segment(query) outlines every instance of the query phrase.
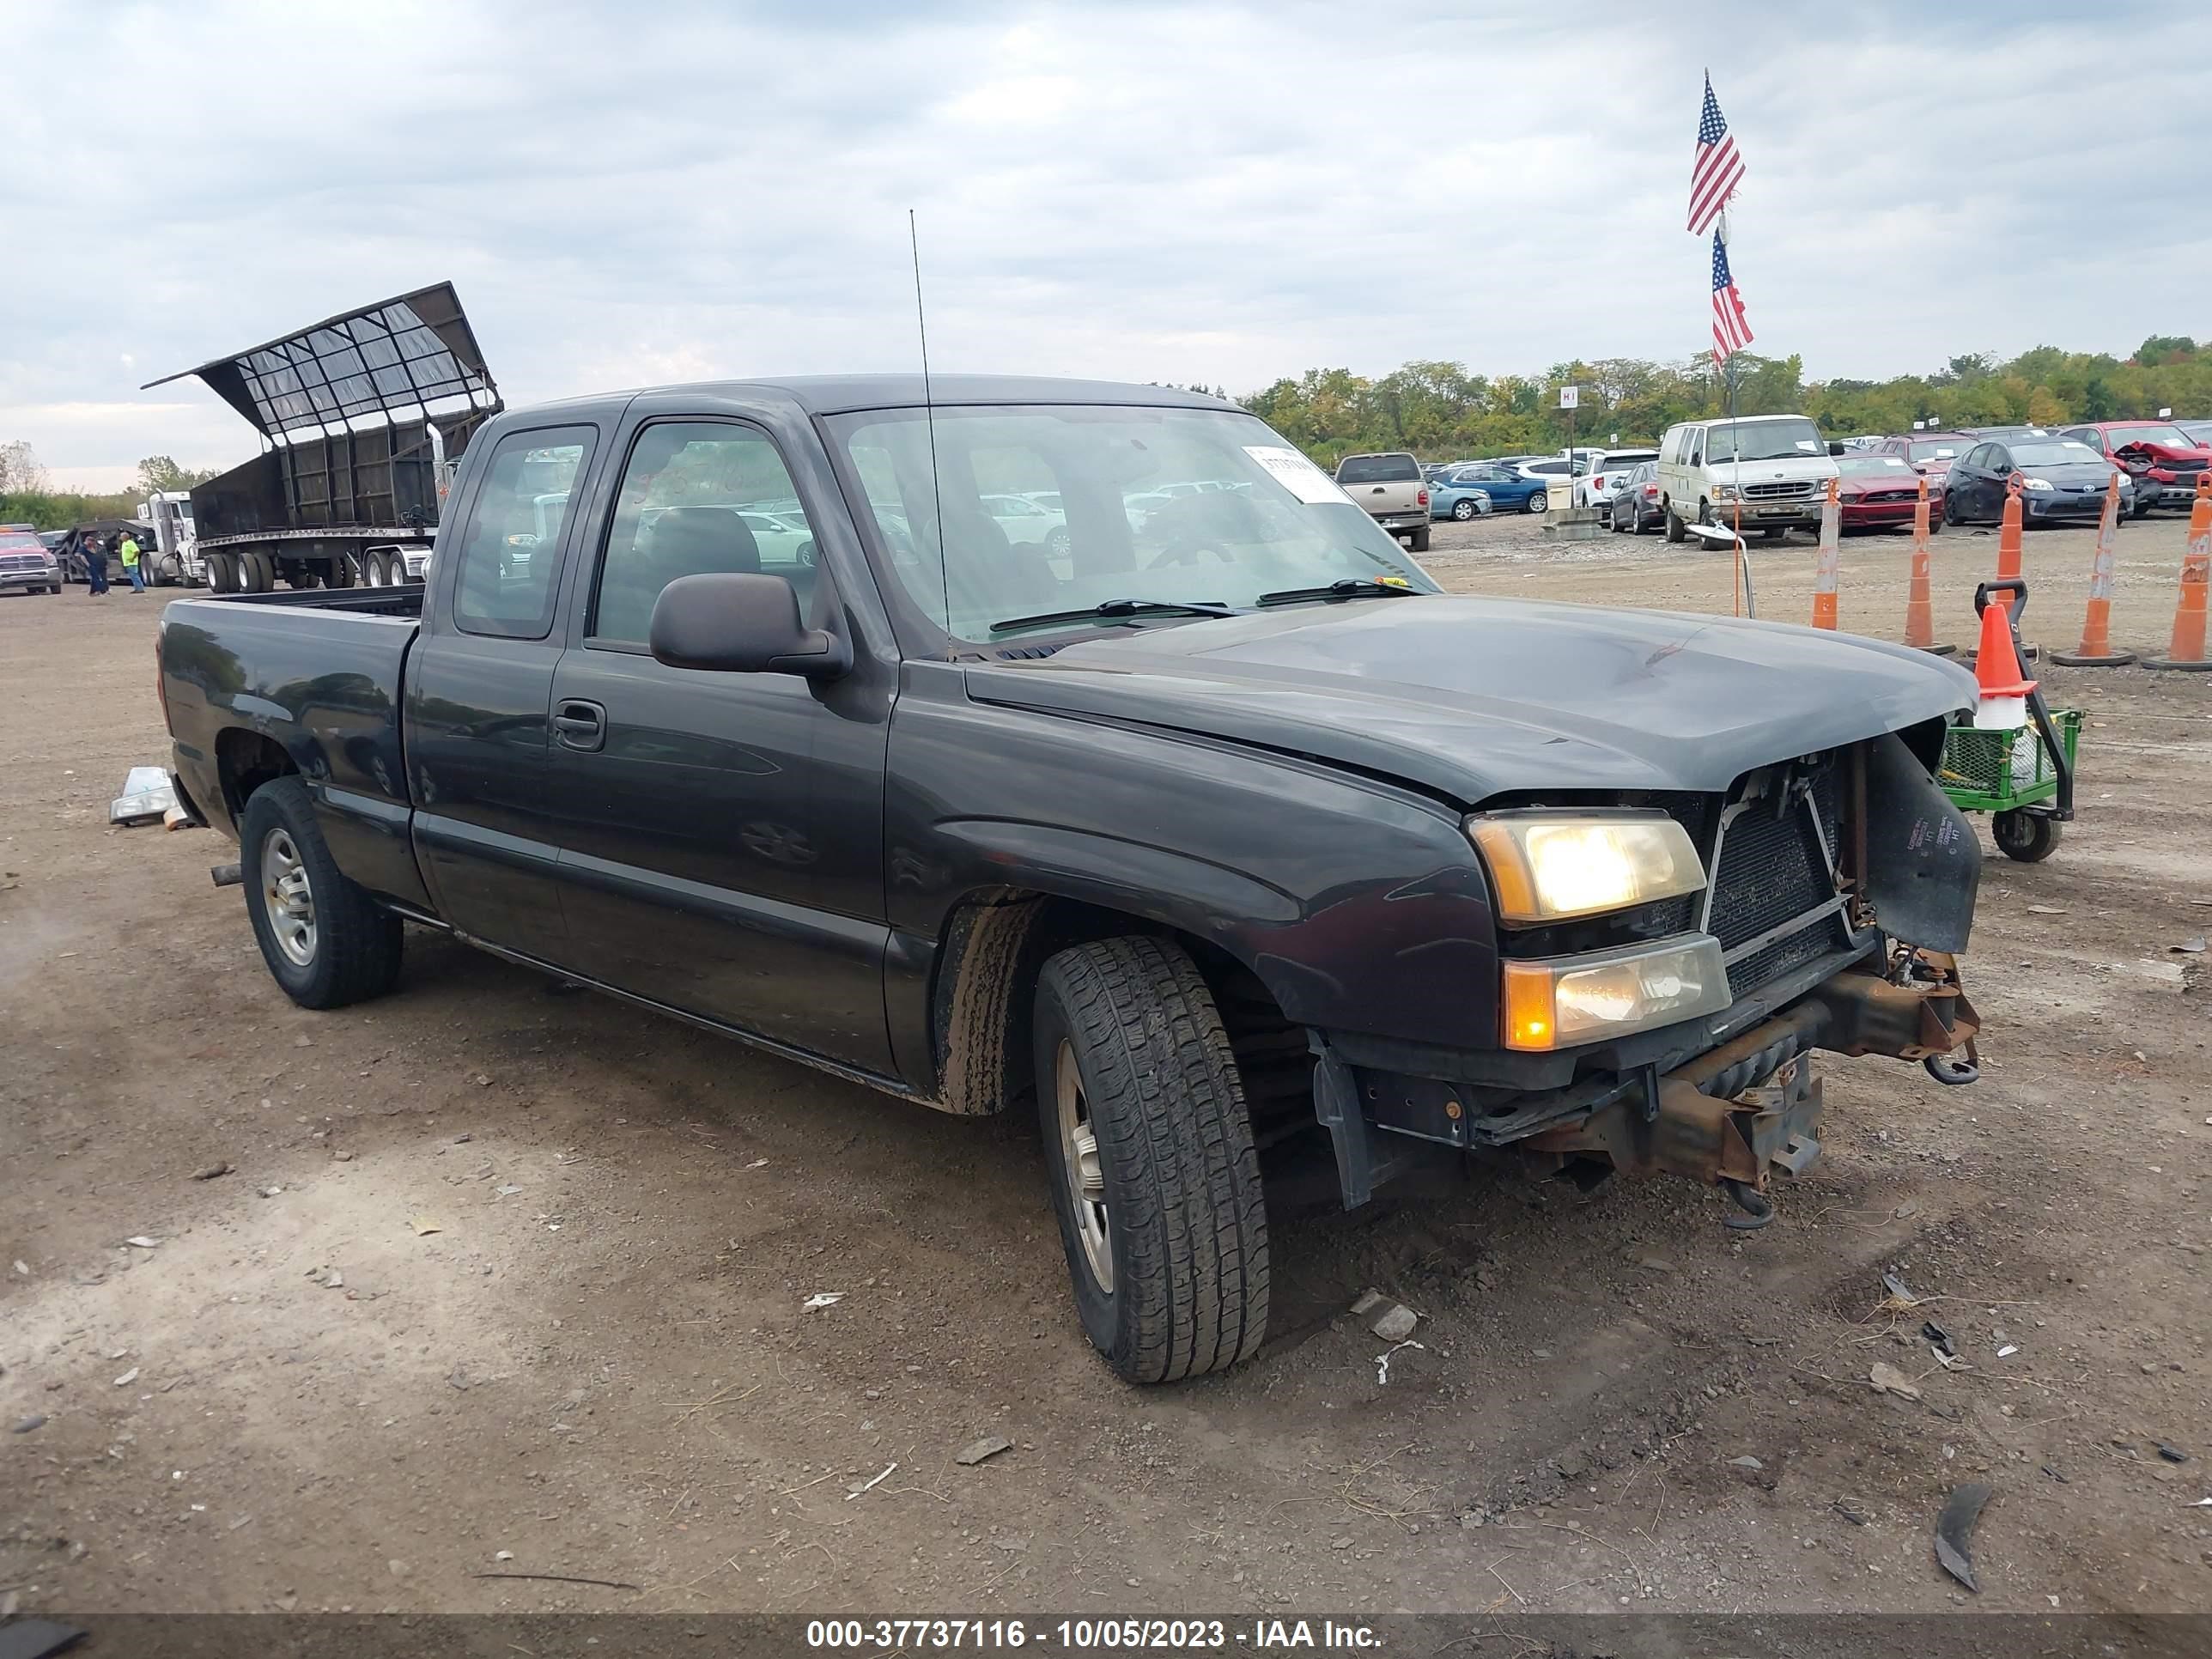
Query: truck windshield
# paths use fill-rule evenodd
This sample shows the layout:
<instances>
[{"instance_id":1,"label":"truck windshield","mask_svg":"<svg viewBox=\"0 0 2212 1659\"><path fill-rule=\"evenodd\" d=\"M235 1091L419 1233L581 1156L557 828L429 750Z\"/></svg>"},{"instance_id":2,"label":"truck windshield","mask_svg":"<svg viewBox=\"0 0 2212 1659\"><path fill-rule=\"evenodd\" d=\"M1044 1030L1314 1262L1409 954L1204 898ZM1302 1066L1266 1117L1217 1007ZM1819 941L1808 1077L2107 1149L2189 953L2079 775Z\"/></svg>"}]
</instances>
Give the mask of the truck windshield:
<instances>
[{"instance_id":1,"label":"truck windshield","mask_svg":"<svg viewBox=\"0 0 2212 1659\"><path fill-rule=\"evenodd\" d=\"M1747 421L1737 425L1717 422L1708 428L1707 465L1738 461L1749 462L1826 456L1827 447L1811 421L1802 418L1782 420Z\"/></svg>"},{"instance_id":2,"label":"truck windshield","mask_svg":"<svg viewBox=\"0 0 2212 1659\"><path fill-rule=\"evenodd\" d=\"M832 441L866 495L883 554L911 605L950 635L990 642L994 622L1073 612L1060 628L1099 627L1095 608L1103 604L1252 605L1263 595L1364 579L1434 593L1437 585L1336 483L1255 417L1223 410L1034 404L938 409L932 423L921 409L860 411L828 419ZM1152 626L1175 613L1129 613L1113 625ZM1036 511L1003 510L1011 498Z\"/></svg>"}]
</instances>

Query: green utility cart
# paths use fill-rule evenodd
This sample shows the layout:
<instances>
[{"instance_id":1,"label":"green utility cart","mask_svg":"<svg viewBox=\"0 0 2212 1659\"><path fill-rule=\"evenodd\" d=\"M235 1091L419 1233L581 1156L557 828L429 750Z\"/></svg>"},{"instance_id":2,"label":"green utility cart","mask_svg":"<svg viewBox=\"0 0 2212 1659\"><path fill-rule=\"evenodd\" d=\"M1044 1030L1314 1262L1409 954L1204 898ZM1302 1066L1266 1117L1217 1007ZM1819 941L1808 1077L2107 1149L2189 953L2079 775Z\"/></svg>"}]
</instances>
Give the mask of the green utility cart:
<instances>
[{"instance_id":1,"label":"green utility cart","mask_svg":"<svg viewBox=\"0 0 2212 1659\"><path fill-rule=\"evenodd\" d=\"M1993 836L1999 849L2012 859L2032 863L2047 858L2060 842L2062 823L2074 817L2075 761L2082 716L2080 709L2050 710L2039 688L2027 695L2029 725L2015 730L1981 730L1969 725L1948 727L1937 780L1953 803L1963 811L1991 812ZM2009 580L1978 586L1974 599L1978 617L1996 593L2010 592L2014 596L2006 609L2016 653L2024 658L2018 626L2028 591L2023 580Z\"/></svg>"}]
</instances>

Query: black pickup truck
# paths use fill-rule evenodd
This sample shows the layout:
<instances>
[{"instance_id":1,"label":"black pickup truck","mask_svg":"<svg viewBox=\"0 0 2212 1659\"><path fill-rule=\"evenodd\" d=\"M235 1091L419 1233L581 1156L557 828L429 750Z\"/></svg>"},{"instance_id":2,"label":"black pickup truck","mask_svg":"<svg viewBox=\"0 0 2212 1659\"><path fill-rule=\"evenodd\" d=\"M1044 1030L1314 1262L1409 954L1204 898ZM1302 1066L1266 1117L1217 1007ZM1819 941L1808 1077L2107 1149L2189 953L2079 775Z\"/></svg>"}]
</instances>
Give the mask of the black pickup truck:
<instances>
[{"instance_id":1,"label":"black pickup truck","mask_svg":"<svg viewBox=\"0 0 2212 1659\"><path fill-rule=\"evenodd\" d=\"M1230 405L1160 388L989 378L874 376L659 389L500 414L471 443L427 588L191 599L167 607L158 651L180 801L240 838L247 912L272 975L297 1002L329 1009L391 989L412 922L957 1115L1036 1109L1083 1326L1122 1376L1156 1382L1221 1368L1255 1352L1267 1320L1270 1250L1261 1165L1329 1146L1347 1206L1419 1161L1512 1148L1564 1176L1671 1170L1723 1188L1744 1224L1771 1216L1768 1181L1818 1152L1812 1049L1897 1056L1967 1081L1978 1023L1959 983L1981 859L1975 836L1930 780L1945 725L1976 693L1959 667L1881 642L1727 618L1449 596L1350 498L1257 419Z\"/></svg>"}]
</instances>

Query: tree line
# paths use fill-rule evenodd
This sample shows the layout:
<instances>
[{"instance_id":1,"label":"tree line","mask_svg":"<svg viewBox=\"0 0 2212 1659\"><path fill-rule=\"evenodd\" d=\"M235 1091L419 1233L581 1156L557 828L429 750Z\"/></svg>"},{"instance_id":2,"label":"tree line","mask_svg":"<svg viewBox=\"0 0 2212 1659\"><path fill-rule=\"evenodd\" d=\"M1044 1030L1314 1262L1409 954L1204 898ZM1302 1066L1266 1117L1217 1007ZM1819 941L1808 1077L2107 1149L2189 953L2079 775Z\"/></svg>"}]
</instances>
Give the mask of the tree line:
<instances>
[{"instance_id":1,"label":"tree line","mask_svg":"<svg viewBox=\"0 0 2212 1659\"><path fill-rule=\"evenodd\" d=\"M216 476L217 470L185 468L169 456L151 456L141 461L134 484L125 490L106 493L54 490L46 468L26 441L0 442L0 523L27 523L40 530L58 530L104 519L133 518L139 504L157 491L187 489Z\"/></svg>"},{"instance_id":2,"label":"tree line","mask_svg":"<svg viewBox=\"0 0 2212 1659\"><path fill-rule=\"evenodd\" d=\"M1680 363L1619 359L1556 364L1540 375L1480 375L1454 362L1416 361L1372 380L1345 369L1312 369L1237 399L1326 467L1351 453L1408 450L1429 460L1558 450L1570 442L1650 446L1670 424L1728 413L1726 385L1706 353ZM1740 414L1805 413L1832 437L1908 432L1917 419L1942 428L2146 417L2170 407L2178 418L2212 417L2212 345L2181 337L2151 337L2128 359L2041 346L2006 362L1977 353L1954 356L1939 371L1876 381L1843 379L1806 382L1801 356L1736 356L1736 411ZM1579 387L1577 410L1559 410L1558 387Z\"/></svg>"}]
</instances>

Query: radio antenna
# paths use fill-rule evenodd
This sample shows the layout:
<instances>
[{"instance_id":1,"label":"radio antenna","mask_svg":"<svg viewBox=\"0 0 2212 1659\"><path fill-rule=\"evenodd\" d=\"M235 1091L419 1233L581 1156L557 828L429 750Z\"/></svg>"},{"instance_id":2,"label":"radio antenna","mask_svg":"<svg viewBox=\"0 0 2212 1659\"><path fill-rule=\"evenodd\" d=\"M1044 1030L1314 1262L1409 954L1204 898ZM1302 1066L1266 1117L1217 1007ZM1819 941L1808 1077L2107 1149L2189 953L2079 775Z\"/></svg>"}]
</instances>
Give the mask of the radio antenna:
<instances>
[{"instance_id":1,"label":"radio antenna","mask_svg":"<svg viewBox=\"0 0 2212 1659\"><path fill-rule=\"evenodd\" d=\"M927 329L918 245L915 210L909 207L909 235L921 351L921 371L933 492L933 509L940 569L941 590L945 605L945 628L950 635L949 562L942 507L941 483L934 429L933 403L927 338Z\"/></svg>"}]
</instances>

